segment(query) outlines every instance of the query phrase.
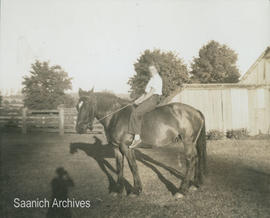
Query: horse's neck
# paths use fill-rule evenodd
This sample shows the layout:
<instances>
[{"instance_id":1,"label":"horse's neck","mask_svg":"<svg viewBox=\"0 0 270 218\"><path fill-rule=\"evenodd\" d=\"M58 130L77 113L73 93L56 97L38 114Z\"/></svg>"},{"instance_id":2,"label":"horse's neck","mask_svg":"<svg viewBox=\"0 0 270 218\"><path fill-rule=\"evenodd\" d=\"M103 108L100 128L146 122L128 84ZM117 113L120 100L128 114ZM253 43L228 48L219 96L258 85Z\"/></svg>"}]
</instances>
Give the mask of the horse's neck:
<instances>
[{"instance_id":1,"label":"horse's neck","mask_svg":"<svg viewBox=\"0 0 270 218\"><path fill-rule=\"evenodd\" d=\"M96 117L98 120L101 119L99 122L103 125L104 129L107 130L109 126L112 116L107 116L109 117L103 118L107 115L105 115L102 117L97 115Z\"/></svg>"},{"instance_id":2,"label":"horse's neck","mask_svg":"<svg viewBox=\"0 0 270 218\"><path fill-rule=\"evenodd\" d=\"M99 103L98 105L99 107L97 109L96 117L103 126L105 130L109 128L108 127L112 118L113 115L113 112L117 110L117 107L115 107L112 105L113 106L107 109L105 111L103 107L102 109ZM112 115L110 115L111 113Z\"/></svg>"},{"instance_id":3,"label":"horse's neck","mask_svg":"<svg viewBox=\"0 0 270 218\"><path fill-rule=\"evenodd\" d=\"M109 114L109 110L108 112L101 113L100 111L102 111L97 108L97 112L96 117L103 126L105 130L106 129L108 128L108 127L112 116L105 117Z\"/></svg>"},{"instance_id":4,"label":"horse's neck","mask_svg":"<svg viewBox=\"0 0 270 218\"><path fill-rule=\"evenodd\" d=\"M111 120L115 112L116 112L123 107L124 107L125 103L128 104L128 102L119 102L119 100L113 100L111 99L115 97L110 98L99 95L97 95L97 108L96 117L101 123L104 127L106 129L108 129Z\"/></svg>"}]
</instances>

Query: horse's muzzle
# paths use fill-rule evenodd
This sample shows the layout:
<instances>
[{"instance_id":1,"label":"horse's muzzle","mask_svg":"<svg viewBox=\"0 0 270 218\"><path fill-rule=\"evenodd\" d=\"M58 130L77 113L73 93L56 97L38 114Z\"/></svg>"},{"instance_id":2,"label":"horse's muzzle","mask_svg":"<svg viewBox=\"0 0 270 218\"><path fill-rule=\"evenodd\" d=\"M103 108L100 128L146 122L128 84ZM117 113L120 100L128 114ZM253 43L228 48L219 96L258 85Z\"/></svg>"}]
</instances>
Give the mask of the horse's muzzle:
<instances>
[{"instance_id":1,"label":"horse's muzzle","mask_svg":"<svg viewBox=\"0 0 270 218\"><path fill-rule=\"evenodd\" d=\"M87 132L87 130L88 128L91 132L93 129L93 124L92 124L88 123L90 124L85 124L77 125L76 128L76 132L80 134L83 134Z\"/></svg>"},{"instance_id":2,"label":"horse's muzzle","mask_svg":"<svg viewBox=\"0 0 270 218\"><path fill-rule=\"evenodd\" d=\"M75 128L77 133L82 134L86 133L87 129L86 125L85 127L79 126L77 124L76 128Z\"/></svg>"},{"instance_id":3,"label":"horse's muzzle","mask_svg":"<svg viewBox=\"0 0 270 218\"><path fill-rule=\"evenodd\" d=\"M91 131L93 130L93 125L92 124L88 124L87 128Z\"/></svg>"}]
</instances>

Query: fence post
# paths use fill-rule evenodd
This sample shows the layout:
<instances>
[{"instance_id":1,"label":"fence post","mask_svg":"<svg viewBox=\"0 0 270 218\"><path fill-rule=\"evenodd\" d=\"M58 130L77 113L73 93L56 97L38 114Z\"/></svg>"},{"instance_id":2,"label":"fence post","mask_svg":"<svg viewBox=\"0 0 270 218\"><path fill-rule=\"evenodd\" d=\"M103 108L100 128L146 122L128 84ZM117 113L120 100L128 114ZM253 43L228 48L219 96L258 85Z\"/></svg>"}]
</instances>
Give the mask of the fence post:
<instances>
[{"instance_id":1,"label":"fence post","mask_svg":"<svg viewBox=\"0 0 270 218\"><path fill-rule=\"evenodd\" d=\"M64 135L64 107L63 105L59 105L58 107L59 115L59 133L60 135Z\"/></svg>"},{"instance_id":2,"label":"fence post","mask_svg":"<svg viewBox=\"0 0 270 218\"><path fill-rule=\"evenodd\" d=\"M27 133L27 108L26 107L22 109L22 133L25 134Z\"/></svg>"}]
</instances>

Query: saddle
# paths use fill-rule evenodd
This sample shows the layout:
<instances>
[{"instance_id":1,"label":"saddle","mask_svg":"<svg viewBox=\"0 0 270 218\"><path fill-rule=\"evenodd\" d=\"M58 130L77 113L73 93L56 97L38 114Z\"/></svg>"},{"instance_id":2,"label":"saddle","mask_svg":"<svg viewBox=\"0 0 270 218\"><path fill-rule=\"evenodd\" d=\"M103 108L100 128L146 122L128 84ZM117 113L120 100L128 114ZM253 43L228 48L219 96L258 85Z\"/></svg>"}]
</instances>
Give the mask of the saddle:
<instances>
[{"instance_id":1,"label":"saddle","mask_svg":"<svg viewBox=\"0 0 270 218\"><path fill-rule=\"evenodd\" d=\"M183 88L180 87L176 88L173 92L172 91L170 95L165 97L166 96L162 96L160 102L157 106L158 107L166 105L172 103L172 99L179 93L180 93L182 89Z\"/></svg>"}]
</instances>

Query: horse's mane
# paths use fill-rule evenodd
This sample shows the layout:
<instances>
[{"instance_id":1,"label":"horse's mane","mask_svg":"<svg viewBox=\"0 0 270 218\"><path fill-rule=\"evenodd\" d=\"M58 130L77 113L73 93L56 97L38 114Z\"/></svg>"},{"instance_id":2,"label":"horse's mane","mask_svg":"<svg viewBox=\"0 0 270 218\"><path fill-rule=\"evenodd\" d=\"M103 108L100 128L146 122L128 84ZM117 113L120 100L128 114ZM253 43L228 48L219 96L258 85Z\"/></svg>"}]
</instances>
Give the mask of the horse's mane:
<instances>
[{"instance_id":1,"label":"horse's mane","mask_svg":"<svg viewBox=\"0 0 270 218\"><path fill-rule=\"evenodd\" d=\"M121 98L117 96L114 94L106 92L95 92L95 95L97 99L97 105L99 109L99 110L106 111L110 110L114 110L118 108L122 107L130 103L130 101L126 99Z\"/></svg>"}]
</instances>

